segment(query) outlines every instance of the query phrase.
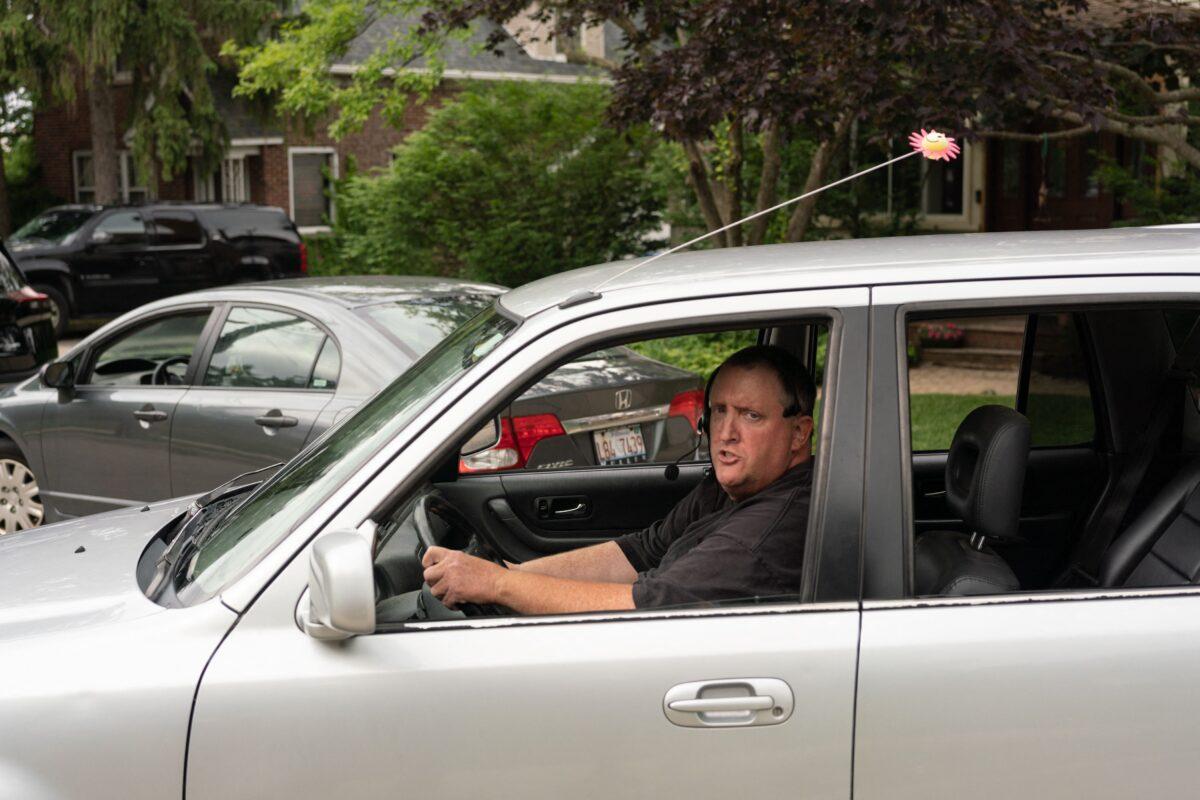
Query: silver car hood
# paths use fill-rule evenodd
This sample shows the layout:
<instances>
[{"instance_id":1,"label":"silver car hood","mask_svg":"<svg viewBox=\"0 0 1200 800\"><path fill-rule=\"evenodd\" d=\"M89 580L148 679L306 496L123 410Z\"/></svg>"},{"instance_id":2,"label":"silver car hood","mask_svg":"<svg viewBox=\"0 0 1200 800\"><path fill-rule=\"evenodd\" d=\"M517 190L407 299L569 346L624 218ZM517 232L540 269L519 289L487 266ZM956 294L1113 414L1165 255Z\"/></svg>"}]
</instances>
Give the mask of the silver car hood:
<instances>
[{"instance_id":1,"label":"silver car hood","mask_svg":"<svg viewBox=\"0 0 1200 800\"><path fill-rule=\"evenodd\" d=\"M43 634L146 616L164 610L144 596L136 582L137 560L151 538L170 521L186 509L190 497L114 511L0 537L0 640Z\"/></svg>"}]
</instances>

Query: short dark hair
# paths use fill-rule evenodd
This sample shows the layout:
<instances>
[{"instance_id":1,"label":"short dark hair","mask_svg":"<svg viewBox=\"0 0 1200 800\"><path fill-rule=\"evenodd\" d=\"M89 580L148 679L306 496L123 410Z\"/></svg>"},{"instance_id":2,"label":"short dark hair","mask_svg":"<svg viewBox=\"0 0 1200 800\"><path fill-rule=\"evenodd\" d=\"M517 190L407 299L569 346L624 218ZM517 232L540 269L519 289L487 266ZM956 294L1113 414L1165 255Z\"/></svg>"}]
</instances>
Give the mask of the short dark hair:
<instances>
[{"instance_id":1,"label":"short dark hair","mask_svg":"<svg viewBox=\"0 0 1200 800\"><path fill-rule=\"evenodd\" d=\"M763 366L774 372L789 399L785 404L784 416L812 415L816 392L814 383L806 367L790 351L775 345L752 345L733 353L713 372L708 385L710 390L718 372L726 366L748 369ZM706 396L706 409L708 404Z\"/></svg>"}]
</instances>

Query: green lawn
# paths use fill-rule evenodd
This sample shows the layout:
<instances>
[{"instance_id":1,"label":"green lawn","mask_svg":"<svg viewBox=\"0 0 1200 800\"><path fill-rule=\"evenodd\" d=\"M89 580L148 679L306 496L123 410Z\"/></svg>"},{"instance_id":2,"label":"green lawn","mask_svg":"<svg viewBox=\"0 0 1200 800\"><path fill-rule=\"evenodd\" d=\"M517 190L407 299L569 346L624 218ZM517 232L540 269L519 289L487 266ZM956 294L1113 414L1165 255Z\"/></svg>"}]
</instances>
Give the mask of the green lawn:
<instances>
[{"instance_id":1,"label":"green lawn","mask_svg":"<svg viewBox=\"0 0 1200 800\"><path fill-rule=\"evenodd\" d=\"M971 410L983 405L996 404L1013 407L1014 402L1011 397L991 395L921 394L911 396L911 421L912 447L914 451L947 449L958 426ZM1029 416L1032 422L1032 446L1080 444L1091 441L1095 432L1090 399L1085 396L1050 394L1033 394L1029 400Z\"/></svg>"}]
</instances>

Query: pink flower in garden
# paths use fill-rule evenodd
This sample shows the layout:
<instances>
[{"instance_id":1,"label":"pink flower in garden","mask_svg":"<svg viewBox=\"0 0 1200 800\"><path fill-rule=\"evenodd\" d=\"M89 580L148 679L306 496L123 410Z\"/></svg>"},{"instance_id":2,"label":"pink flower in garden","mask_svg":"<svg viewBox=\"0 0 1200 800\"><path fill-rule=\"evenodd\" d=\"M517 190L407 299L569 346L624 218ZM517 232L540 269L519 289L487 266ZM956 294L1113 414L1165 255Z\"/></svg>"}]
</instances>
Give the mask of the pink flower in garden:
<instances>
[{"instance_id":1,"label":"pink flower in garden","mask_svg":"<svg viewBox=\"0 0 1200 800\"><path fill-rule=\"evenodd\" d=\"M912 133L909 138L909 144L927 158L931 160L952 160L961 152L954 139L936 131L927 131L921 128L921 131Z\"/></svg>"}]
</instances>

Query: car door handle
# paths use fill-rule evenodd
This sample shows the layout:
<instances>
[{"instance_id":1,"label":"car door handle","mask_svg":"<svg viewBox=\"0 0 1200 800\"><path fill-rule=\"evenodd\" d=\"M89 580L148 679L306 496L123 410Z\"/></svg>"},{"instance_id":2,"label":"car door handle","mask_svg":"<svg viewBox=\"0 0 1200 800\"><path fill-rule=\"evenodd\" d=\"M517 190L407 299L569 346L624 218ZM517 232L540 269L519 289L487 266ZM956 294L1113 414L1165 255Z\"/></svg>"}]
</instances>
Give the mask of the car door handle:
<instances>
[{"instance_id":1,"label":"car door handle","mask_svg":"<svg viewBox=\"0 0 1200 800\"><path fill-rule=\"evenodd\" d=\"M675 711L694 713L706 713L740 711L744 712L765 710L773 708L775 704L774 698L767 696L748 696L744 697L718 697L706 699L679 700L669 703L668 707Z\"/></svg>"},{"instance_id":2,"label":"car door handle","mask_svg":"<svg viewBox=\"0 0 1200 800\"><path fill-rule=\"evenodd\" d=\"M148 423L164 421L169 417L165 411L155 410L152 406L148 405L132 413L140 422Z\"/></svg>"},{"instance_id":3,"label":"car door handle","mask_svg":"<svg viewBox=\"0 0 1200 800\"><path fill-rule=\"evenodd\" d=\"M557 517L566 517L578 515L585 511L587 507L585 503L581 502L570 508L553 510L552 514Z\"/></svg>"},{"instance_id":4,"label":"car door handle","mask_svg":"<svg viewBox=\"0 0 1200 800\"><path fill-rule=\"evenodd\" d=\"M282 413L277 410L255 418L255 423L261 427L277 429L282 428L294 427L299 423L296 417L282 415Z\"/></svg>"},{"instance_id":5,"label":"car door handle","mask_svg":"<svg viewBox=\"0 0 1200 800\"><path fill-rule=\"evenodd\" d=\"M667 719L674 724L685 727L738 727L776 725L786 721L790 717L794 707L794 696L788 684L783 680L771 678L733 678L685 683L671 688L664 697L663 708Z\"/></svg>"}]
</instances>

